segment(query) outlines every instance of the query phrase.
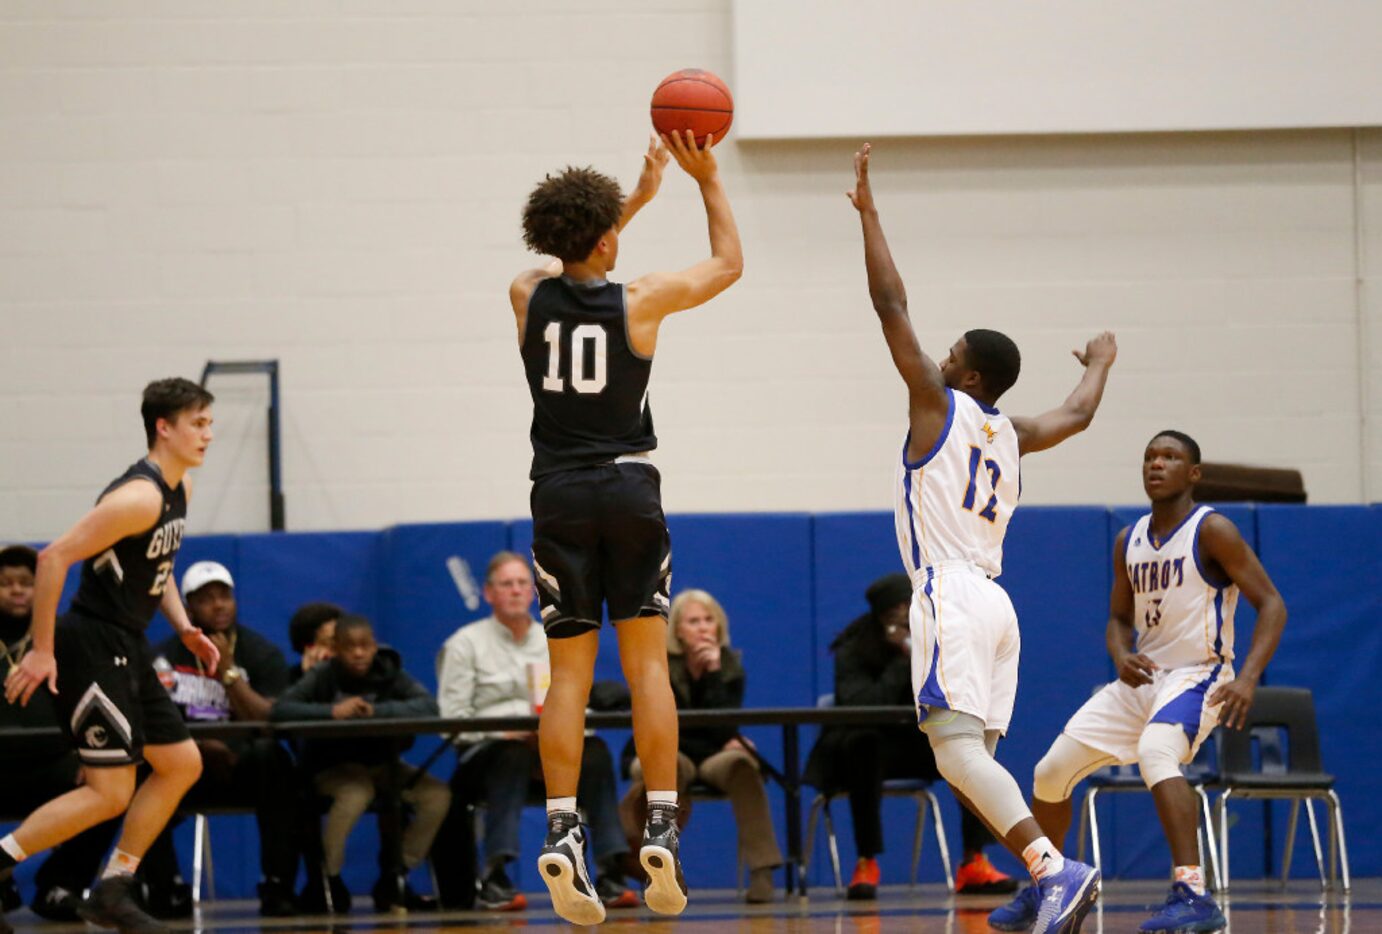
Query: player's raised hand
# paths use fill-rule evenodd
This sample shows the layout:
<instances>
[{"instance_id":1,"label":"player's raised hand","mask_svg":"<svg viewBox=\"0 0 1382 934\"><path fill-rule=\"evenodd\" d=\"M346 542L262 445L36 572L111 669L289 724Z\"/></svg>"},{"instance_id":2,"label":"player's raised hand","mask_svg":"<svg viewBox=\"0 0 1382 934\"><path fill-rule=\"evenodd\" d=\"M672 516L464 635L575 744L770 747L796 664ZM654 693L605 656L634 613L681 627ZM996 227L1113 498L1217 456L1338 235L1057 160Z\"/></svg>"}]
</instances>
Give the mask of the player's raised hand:
<instances>
[{"instance_id":1,"label":"player's raised hand","mask_svg":"<svg viewBox=\"0 0 1382 934\"><path fill-rule=\"evenodd\" d=\"M1245 726L1255 693L1256 681L1246 678L1239 678L1217 688L1210 696L1208 702L1211 707L1222 703L1219 721L1226 727L1241 730Z\"/></svg>"},{"instance_id":2,"label":"player's raised hand","mask_svg":"<svg viewBox=\"0 0 1382 934\"><path fill-rule=\"evenodd\" d=\"M190 627L178 634L181 642L204 666L208 675L215 676L221 655L215 644L211 640L203 631L195 627Z\"/></svg>"},{"instance_id":3,"label":"player's raised hand","mask_svg":"<svg viewBox=\"0 0 1382 934\"><path fill-rule=\"evenodd\" d=\"M1072 353L1083 366L1087 367L1093 363L1109 366L1115 361L1117 354L1117 347L1115 335L1109 331L1105 331L1088 341L1084 352L1073 349Z\"/></svg>"},{"instance_id":4,"label":"player's raised hand","mask_svg":"<svg viewBox=\"0 0 1382 934\"><path fill-rule=\"evenodd\" d=\"M23 657L18 664L11 669L5 680L5 696L8 703L26 707L28 702L40 685L46 684L50 693L57 694L57 666L53 652L31 649Z\"/></svg>"},{"instance_id":5,"label":"player's raised hand","mask_svg":"<svg viewBox=\"0 0 1382 934\"><path fill-rule=\"evenodd\" d=\"M653 198L660 188L664 169L671 157L671 153L656 134L650 134L648 148L643 157L643 167L638 181L629 198L645 203Z\"/></svg>"},{"instance_id":6,"label":"player's raised hand","mask_svg":"<svg viewBox=\"0 0 1382 934\"><path fill-rule=\"evenodd\" d=\"M874 211L875 207L869 179L869 161L871 150L871 144L866 142L854 155L854 166L856 178L856 184L854 189L846 193L853 206L861 212Z\"/></svg>"},{"instance_id":7,"label":"player's raised hand","mask_svg":"<svg viewBox=\"0 0 1382 934\"><path fill-rule=\"evenodd\" d=\"M1129 652L1121 657L1116 663L1119 679L1130 686L1139 687L1153 682L1153 673L1158 670L1158 666L1148 657L1140 653Z\"/></svg>"},{"instance_id":8,"label":"player's raised hand","mask_svg":"<svg viewBox=\"0 0 1382 934\"><path fill-rule=\"evenodd\" d=\"M689 130L685 130L682 135L675 132L661 135L662 141L684 171L699 183L707 182L717 174L718 168L716 160L711 148L714 142L713 135L707 135L703 147L697 148L694 134Z\"/></svg>"}]
</instances>

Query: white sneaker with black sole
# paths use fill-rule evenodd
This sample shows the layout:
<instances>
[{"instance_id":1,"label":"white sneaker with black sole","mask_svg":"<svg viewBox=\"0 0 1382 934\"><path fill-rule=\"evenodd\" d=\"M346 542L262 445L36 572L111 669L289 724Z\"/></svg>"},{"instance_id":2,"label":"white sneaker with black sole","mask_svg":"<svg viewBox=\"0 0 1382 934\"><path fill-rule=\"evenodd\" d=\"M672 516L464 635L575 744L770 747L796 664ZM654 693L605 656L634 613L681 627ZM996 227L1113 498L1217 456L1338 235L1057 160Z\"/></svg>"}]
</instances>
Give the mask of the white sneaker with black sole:
<instances>
[{"instance_id":1,"label":"white sneaker with black sole","mask_svg":"<svg viewBox=\"0 0 1382 934\"><path fill-rule=\"evenodd\" d=\"M645 903L653 912L666 915L680 915L687 903L687 887L679 859L679 834L677 826L677 809L676 805L650 804L644 838L639 854L639 860L649 879L644 895Z\"/></svg>"},{"instance_id":2,"label":"white sneaker with black sole","mask_svg":"<svg viewBox=\"0 0 1382 934\"><path fill-rule=\"evenodd\" d=\"M605 921L606 911L591 882L585 858L585 832L580 823L579 815L573 812L555 812L549 814L547 839L538 861L539 872L550 892L555 912L566 921L578 925L595 925Z\"/></svg>"}]
</instances>

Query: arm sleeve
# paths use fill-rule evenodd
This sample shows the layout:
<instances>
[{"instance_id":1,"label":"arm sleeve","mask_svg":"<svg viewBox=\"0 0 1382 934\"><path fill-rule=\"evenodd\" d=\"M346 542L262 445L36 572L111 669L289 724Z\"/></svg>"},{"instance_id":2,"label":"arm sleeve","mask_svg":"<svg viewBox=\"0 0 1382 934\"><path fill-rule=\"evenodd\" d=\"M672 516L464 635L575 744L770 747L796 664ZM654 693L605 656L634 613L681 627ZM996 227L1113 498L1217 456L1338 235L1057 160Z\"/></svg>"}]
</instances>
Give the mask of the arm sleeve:
<instances>
[{"instance_id":1,"label":"arm sleeve","mask_svg":"<svg viewBox=\"0 0 1382 934\"><path fill-rule=\"evenodd\" d=\"M320 666L307 673L279 696L270 712L270 721L276 721L331 719L332 704L314 699L328 666Z\"/></svg>"},{"instance_id":2,"label":"arm sleeve","mask_svg":"<svg viewBox=\"0 0 1382 934\"><path fill-rule=\"evenodd\" d=\"M908 703L910 698L910 664L908 659L900 653L886 665L881 674L875 674L864 666L857 650L852 646L842 646L836 655L836 704L840 706L879 706Z\"/></svg>"},{"instance_id":3,"label":"arm sleeve","mask_svg":"<svg viewBox=\"0 0 1382 934\"><path fill-rule=\"evenodd\" d=\"M437 702L418 681L406 672L400 670L394 682L392 698L375 704L374 711L376 717L385 718L401 718L436 717L439 712Z\"/></svg>"},{"instance_id":4,"label":"arm sleeve","mask_svg":"<svg viewBox=\"0 0 1382 934\"><path fill-rule=\"evenodd\" d=\"M437 659L438 693L438 704L441 716L449 718L461 718L474 716L475 669L473 648L467 640L458 638L445 643Z\"/></svg>"},{"instance_id":5,"label":"arm sleeve","mask_svg":"<svg viewBox=\"0 0 1382 934\"><path fill-rule=\"evenodd\" d=\"M251 662L252 668L246 665L249 676L250 686L263 697L270 699L280 697L287 691L289 684L289 675L287 663L283 654L276 646L266 642Z\"/></svg>"}]
</instances>

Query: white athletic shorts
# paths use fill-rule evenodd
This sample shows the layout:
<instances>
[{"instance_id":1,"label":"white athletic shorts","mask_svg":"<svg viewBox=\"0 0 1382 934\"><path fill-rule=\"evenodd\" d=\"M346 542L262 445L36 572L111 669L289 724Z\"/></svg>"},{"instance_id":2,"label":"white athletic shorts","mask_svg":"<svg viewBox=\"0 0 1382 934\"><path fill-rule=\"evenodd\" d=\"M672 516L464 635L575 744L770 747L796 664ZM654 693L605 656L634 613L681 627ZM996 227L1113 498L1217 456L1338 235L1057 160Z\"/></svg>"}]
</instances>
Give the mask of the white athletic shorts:
<instances>
[{"instance_id":1,"label":"white athletic shorts","mask_svg":"<svg viewBox=\"0 0 1382 934\"><path fill-rule=\"evenodd\" d=\"M1135 688L1121 681L1114 681L1101 689L1075 713L1064 728L1065 734L1083 744L1116 757L1122 765L1138 761L1138 743L1144 729L1151 723L1166 723L1179 726L1185 731L1190 747L1187 762L1193 758L1199 746L1217 726L1221 705L1209 706L1208 698L1217 687L1232 680L1235 675L1230 664L1206 664L1173 669L1160 669L1153 674L1153 683Z\"/></svg>"},{"instance_id":2,"label":"white athletic shorts","mask_svg":"<svg viewBox=\"0 0 1382 934\"><path fill-rule=\"evenodd\" d=\"M1006 592L969 562L942 562L923 570L910 607L912 682L919 718L926 716L922 708L946 709L971 714L984 722L985 729L1005 732L1010 724L1017 688L1020 641L1016 613Z\"/></svg>"}]
</instances>

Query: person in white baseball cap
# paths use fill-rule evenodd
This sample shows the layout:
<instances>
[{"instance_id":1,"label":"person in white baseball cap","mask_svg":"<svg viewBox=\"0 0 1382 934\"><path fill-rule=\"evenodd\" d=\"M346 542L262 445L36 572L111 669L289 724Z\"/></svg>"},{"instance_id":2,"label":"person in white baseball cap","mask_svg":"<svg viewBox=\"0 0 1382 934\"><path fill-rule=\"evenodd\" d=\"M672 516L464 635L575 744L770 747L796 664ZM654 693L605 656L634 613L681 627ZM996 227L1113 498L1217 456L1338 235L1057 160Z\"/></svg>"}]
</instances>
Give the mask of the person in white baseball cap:
<instances>
[{"instance_id":1,"label":"person in white baseball cap","mask_svg":"<svg viewBox=\"0 0 1382 934\"><path fill-rule=\"evenodd\" d=\"M190 622L204 633L220 651L221 665L210 673L175 638L157 646L155 668L186 721L266 720L274 699L288 687L288 667L282 652L267 638L239 624L234 578L220 562L204 560L187 567L180 584ZM261 915L286 917L295 911L292 886L297 873L298 847L293 839L285 842L283 828L295 826L292 796L280 793L293 782L292 764L286 750L273 739L260 738L227 742L198 740L205 768L189 799L201 804L254 807L260 828L262 881L259 887ZM165 832L150 850L143 864L151 912L162 917L185 917L191 914L190 889L179 877L171 835Z\"/></svg>"}]
</instances>

